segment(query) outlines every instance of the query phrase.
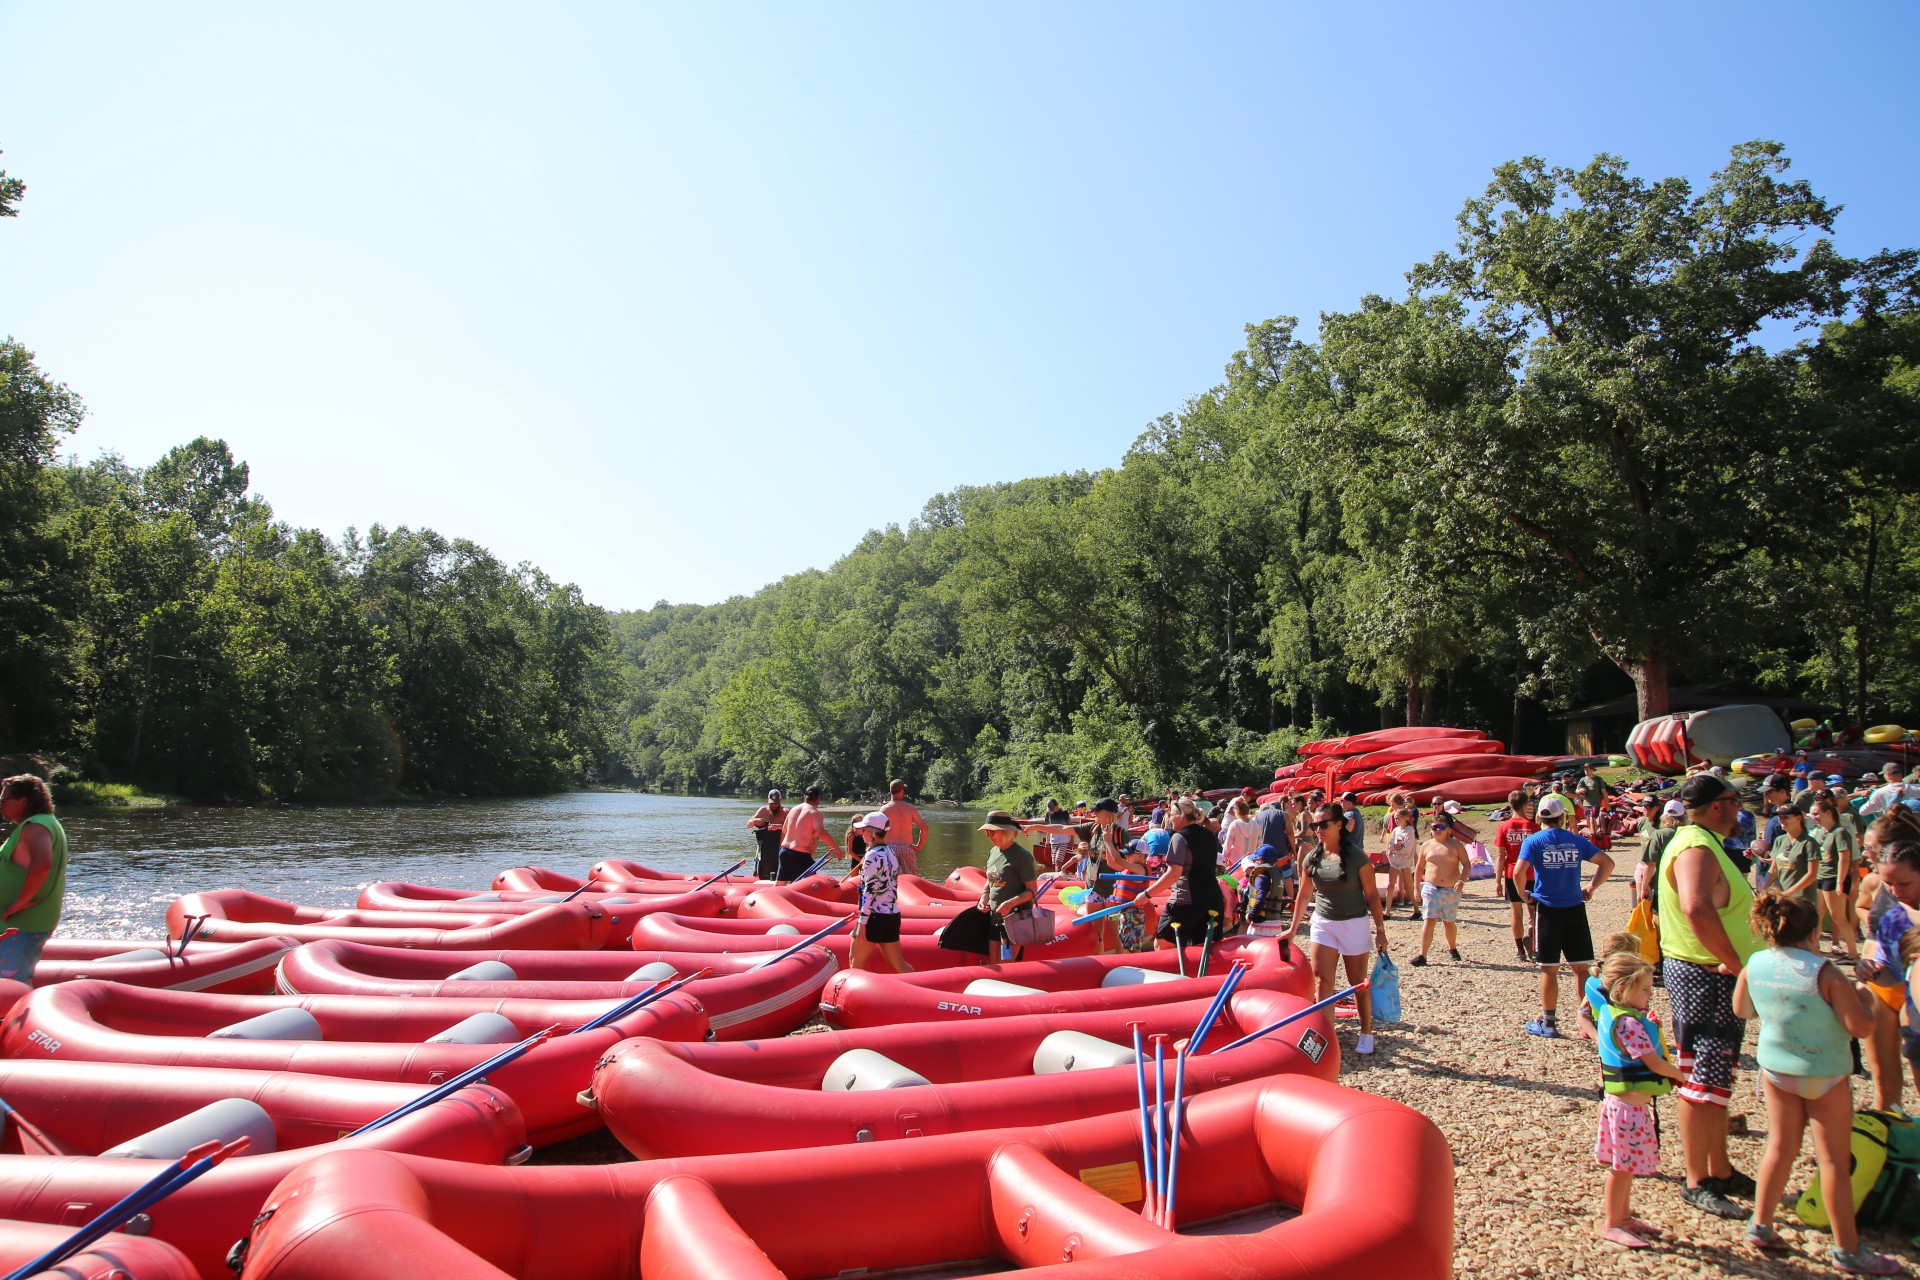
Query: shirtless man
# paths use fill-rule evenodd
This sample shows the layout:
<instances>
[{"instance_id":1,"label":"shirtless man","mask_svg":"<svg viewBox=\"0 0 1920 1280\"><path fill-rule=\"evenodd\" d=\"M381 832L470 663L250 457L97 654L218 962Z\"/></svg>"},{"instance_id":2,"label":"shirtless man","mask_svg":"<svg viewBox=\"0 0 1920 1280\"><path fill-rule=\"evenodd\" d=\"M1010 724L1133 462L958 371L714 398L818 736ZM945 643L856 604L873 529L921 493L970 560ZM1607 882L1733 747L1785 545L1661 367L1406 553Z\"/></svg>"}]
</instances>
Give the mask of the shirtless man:
<instances>
[{"instance_id":1,"label":"shirtless man","mask_svg":"<svg viewBox=\"0 0 1920 1280\"><path fill-rule=\"evenodd\" d=\"M1463 959L1458 949L1457 914L1462 888L1470 875L1470 854L1454 831L1451 818L1443 814L1432 821L1430 839L1420 845L1415 870L1421 881L1421 895L1425 919L1419 953L1412 962L1415 966L1427 965L1426 954L1432 942L1436 923L1443 924L1451 960L1459 962Z\"/></svg>"},{"instance_id":2,"label":"shirtless man","mask_svg":"<svg viewBox=\"0 0 1920 1280\"><path fill-rule=\"evenodd\" d=\"M919 875L918 854L927 841L928 829L917 809L906 797L907 783L896 778L890 782L890 801L879 810L887 819L885 843L890 846L898 862L900 874Z\"/></svg>"},{"instance_id":3,"label":"shirtless man","mask_svg":"<svg viewBox=\"0 0 1920 1280\"><path fill-rule=\"evenodd\" d=\"M778 788L768 791L766 804L760 807L748 821L747 826L753 831L757 846L755 879L772 880L777 873L782 834L788 811L783 804L783 794Z\"/></svg>"}]
</instances>

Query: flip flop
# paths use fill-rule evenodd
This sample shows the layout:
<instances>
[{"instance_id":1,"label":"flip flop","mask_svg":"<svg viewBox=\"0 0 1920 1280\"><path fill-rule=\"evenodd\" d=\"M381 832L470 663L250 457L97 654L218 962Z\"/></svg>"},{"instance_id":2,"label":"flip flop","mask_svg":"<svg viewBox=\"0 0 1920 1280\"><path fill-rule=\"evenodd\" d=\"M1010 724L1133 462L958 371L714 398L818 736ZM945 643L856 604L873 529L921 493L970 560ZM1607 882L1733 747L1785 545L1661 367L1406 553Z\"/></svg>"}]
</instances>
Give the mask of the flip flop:
<instances>
[{"instance_id":1,"label":"flip flop","mask_svg":"<svg viewBox=\"0 0 1920 1280\"><path fill-rule=\"evenodd\" d=\"M1623 1227L1605 1226L1597 1234L1601 1240L1631 1249L1651 1248L1651 1242Z\"/></svg>"}]
</instances>

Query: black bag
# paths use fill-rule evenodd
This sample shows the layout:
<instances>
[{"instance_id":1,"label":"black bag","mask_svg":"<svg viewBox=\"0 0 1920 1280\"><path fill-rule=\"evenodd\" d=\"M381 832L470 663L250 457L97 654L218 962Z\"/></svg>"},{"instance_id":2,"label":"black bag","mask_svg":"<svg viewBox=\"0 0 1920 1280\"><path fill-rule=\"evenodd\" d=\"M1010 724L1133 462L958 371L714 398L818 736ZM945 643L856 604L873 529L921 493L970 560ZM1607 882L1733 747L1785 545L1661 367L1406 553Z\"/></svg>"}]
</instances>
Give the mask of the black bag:
<instances>
[{"instance_id":1,"label":"black bag","mask_svg":"<svg viewBox=\"0 0 1920 1280\"><path fill-rule=\"evenodd\" d=\"M987 912L977 906L970 906L955 916L935 934L937 945L941 948L985 956L989 954L992 940L991 922Z\"/></svg>"}]
</instances>

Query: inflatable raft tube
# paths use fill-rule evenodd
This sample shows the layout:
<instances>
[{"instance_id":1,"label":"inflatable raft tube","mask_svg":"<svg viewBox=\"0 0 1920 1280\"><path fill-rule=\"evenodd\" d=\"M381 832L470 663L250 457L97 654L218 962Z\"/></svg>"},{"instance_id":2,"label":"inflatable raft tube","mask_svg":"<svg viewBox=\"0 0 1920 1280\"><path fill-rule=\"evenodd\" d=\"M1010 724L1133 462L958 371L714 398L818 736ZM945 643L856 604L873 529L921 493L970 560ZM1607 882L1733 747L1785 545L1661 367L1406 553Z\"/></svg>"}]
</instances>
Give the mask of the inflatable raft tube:
<instances>
[{"instance_id":1,"label":"inflatable raft tube","mask_svg":"<svg viewBox=\"0 0 1920 1280\"><path fill-rule=\"evenodd\" d=\"M61 1264L58 1270L39 1274L59 1280L204 1280L199 1271L183 1253L164 1242L135 1235L113 1233ZM9 1273L37 1259L70 1238L78 1224L54 1226L40 1223L0 1221L0 1268Z\"/></svg>"},{"instance_id":2,"label":"inflatable raft tube","mask_svg":"<svg viewBox=\"0 0 1920 1280\"><path fill-rule=\"evenodd\" d=\"M822 988L838 966L828 950L814 946L769 965L766 956L652 952L501 951L482 953L380 948L341 940L305 944L285 957L277 974L281 994L333 994L375 997L617 1001L639 994L663 977L681 977L708 967L715 972L682 988L705 1006L714 1039L734 1040L785 1035L808 1022L816 1012Z\"/></svg>"},{"instance_id":3,"label":"inflatable raft tube","mask_svg":"<svg viewBox=\"0 0 1920 1280\"><path fill-rule=\"evenodd\" d=\"M167 935L178 939L189 917L205 917L194 937L218 942L284 936L302 942L344 937L379 945L452 949L598 949L611 943L624 945L634 917L580 902L547 905L533 912L471 916L430 913L373 912L309 907L236 889L183 895L167 907Z\"/></svg>"},{"instance_id":4,"label":"inflatable raft tube","mask_svg":"<svg viewBox=\"0 0 1920 1280\"><path fill-rule=\"evenodd\" d=\"M842 1028L878 1027L910 1022L988 1019L1044 1013L1078 1013L1138 1008L1144 1005L1212 998L1236 959L1247 959L1253 966L1240 984L1240 990L1268 989L1302 996L1314 989L1313 976L1303 951L1278 939L1239 937L1227 939L1212 948L1208 977L1180 977L1174 950L974 966L900 975L842 971L828 981L821 997L821 1014L830 1025ZM1188 971L1197 969L1199 947L1188 948ZM998 988L980 989L981 983L998 983Z\"/></svg>"},{"instance_id":5,"label":"inflatable raft tube","mask_svg":"<svg viewBox=\"0 0 1920 1280\"><path fill-rule=\"evenodd\" d=\"M73 1071L73 1080L89 1091L116 1075L106 1087L126 1096L151 1087L163 1101L138 1104L149 1119L208 1096L219 1106L250 1108L249 1093L276 1109L270 1122L248 1134L257 1142L158 1204L149 1213L147 1236L183 1252L204 1280L227 1276L224 1260L229 1247L247 1231L267 1194L290 1173L327 1151L388 1151L495 1166L527 1157L520 1114L504 1093L484 1085L471 1086L368 1134L348 1138L341 1135L420 1096L420 1087L297 1075L145 1067L136 1081L124 1069L92 1064L33 1064ZM0 1154L0 1215L62 1225L63 1236L155 1175L165 1157L131 1158L111 1154ZM206 1124L202 1118L195 1131L229 1140L251 1126ZM115 1125L102 1129L70 1115L84 1129L111 1134L125 1127L130 1113L121 1108ZM32 1108L21 1107L30 1124L40 1124ZM141 1138L141 1131L128 1131L120 1141ZM290 1125L275 1151L280 1125ZM17 1072L8 1078L17 1087L23 1082ZM215 1077L208 1085L190 1077Z\"/></svg>"},{"instance_id":6,"label":"inflatable raft tube","mask_svg":"<svg viewBox=\"0 0 1920 1280\"><path fill-rule=\"evenodd\" d=\"M1201 999L1131 1009L995 1019L955 1036L950 1025L923 1023L814 1034L754 1045L682 1045L642 1039L626 1042L597 1065L590 1095L611 1133L637 1157L650 1158L826 1146L1041 1124L1137 1108L1131 1025L1140 1024L1144 1036L1167 1035L1169 1043L1191 1034L1212 1001ZM1219 1053L1228 1043L1308 1007L1308 998L1244 989L1230 998L1201 1052L1187 1059L1184 1087L1189 1097L1247 1080L1297 1072L1335 1080L1340 1056L1331 1019L1324 1010L1241 1048ZM835 1074L850 1062L881 1075L872 1085ZM1174 1093L1173 1061L1163 1066L1165 1096Z\"/></svg>"},{"instance_id":7,"label":"inflatable raft tube","mask_svg":"<svg viewBox=\"0 0 1920 1280\"><path fill-rule=\"evenodd\" d=\"M1887 744L1904 742L1907 734L1905 727L1897 724L1885 724L1871 727L1865 730L1862 740L1871 744Z\"/></svg>"},{"instance_id":8,"label":"inflatable raft tube","mask_svg":"<svg viewBox=\"0 0 1920 1280\"><path fill-rule=\"evenodd\" d=\"M179 955L173 939L150 940L49 938L34 974L34 986L91 978L159 989L230 994L264 994L274 990L274 971L281 958L299 944L293 939L275 936L228 943L194 939Z\"/></svg>"},{"instance_id":9,"label":"inflatable raft tube","mask_svg":"<svg viewBox=\"0 0 1920 1280\"><path fill-rule=\"evenodd\" d=\"M508 1044L549 1027L576 1028L608 1007L602 1002L497 1001L442 999L393 1000L347 996L218 996L157 991L86 980L37 990L14 1006L0 1029L0 1053L7 1057L282 1071L432 1085L488 1060ZM597 1058L620 1039L643 1034L663 1039L704 1039L709 1027L700 1002L677 992L603 1028L550 1038L488 1076L488 1082L514 1098L525 1118L529 1141L541 1146L592 1131L599 1121L574 1100ZM498 1034L484 1043L428 1043L483 1013L496 1019ZM263 1019L284 1038L215 1038L213 1033ZM304 1033L281 1025L297 1019L309 1022ZM136 1087L140 1072L132 1071L128 1087Z\"/></svg>"},{"instance_id":10,"label":"inflatable raft tube","mask_svg":"<svg viewBox=\"0 0 1920 1280\"><path fill-rule=\"evenodd\" d=\"M886 1273L999 1274L1057 1280L1256 1276L1266 1280L1442 1280L1451 1274L1454 1176L1449 1146L1434 1124L1408 1107L1310 1077L1289 1075L1212 1090L1194 1099L1181 1132L1176 1234L1142 1217L1139 1119L1127 1112L1050 1125L821 1148L599 1166L490 1169L381 1153L334 1153L297 1171L270 1195L246 1245L243 1280L594 1280L641 1275L648 1280L754 1280ZM878 1187L910 1212L865 1216L855 1229L830 1230L794 1208L835 1187Z\"/></svg>"}]
</instances>

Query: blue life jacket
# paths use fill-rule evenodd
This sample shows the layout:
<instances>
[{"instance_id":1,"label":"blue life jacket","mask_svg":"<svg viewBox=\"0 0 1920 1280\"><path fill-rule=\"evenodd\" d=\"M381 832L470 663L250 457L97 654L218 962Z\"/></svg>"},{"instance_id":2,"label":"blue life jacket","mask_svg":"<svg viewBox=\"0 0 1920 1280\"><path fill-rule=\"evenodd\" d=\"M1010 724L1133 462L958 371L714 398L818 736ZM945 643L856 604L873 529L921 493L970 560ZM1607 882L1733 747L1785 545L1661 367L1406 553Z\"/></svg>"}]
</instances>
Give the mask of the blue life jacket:
<instances>
[{"instance_id":1,"label":"blue life jacket","mask_svg":"<svg viewBox=\"0 0 1920 1280\"><path fill-rule=\"evenodd\" d=\"M1614 1022L1622 1016L1638 1018L1651 1035L1657 1052L1665 1056L1664 1036L1659 1026L1636 1010L1608 1001L1597 1010L1598 1047L1602 1065L1605 1090L1611 1094L1636 1092L1658 1097L1672 1091L1672 1081L1650 1070L1636 1057L1630 1057L1619 1048L1614 1036Z\"/></svg>"}]
</instances>

